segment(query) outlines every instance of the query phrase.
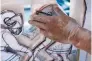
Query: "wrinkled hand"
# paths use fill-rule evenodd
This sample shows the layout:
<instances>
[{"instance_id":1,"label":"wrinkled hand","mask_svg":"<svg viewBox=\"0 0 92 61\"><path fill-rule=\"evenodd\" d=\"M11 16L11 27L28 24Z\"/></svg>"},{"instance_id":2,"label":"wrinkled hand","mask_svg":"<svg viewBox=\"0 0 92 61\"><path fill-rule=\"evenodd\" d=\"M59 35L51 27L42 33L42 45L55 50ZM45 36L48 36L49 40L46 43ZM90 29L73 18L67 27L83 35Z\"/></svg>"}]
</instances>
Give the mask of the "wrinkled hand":
<instances>
[{"instance_id":1,"label":"wrinkled hand","mask_svg":"<svg viewBox=\"0 0 92 61\"><path fill-rule=\"evenodd\" d=\"M77 22L73 19L70 17L66 15L56 6L55 5L54 10L55 10L57 14L60 14L56 16L50 16L36 15L37 14L32 15L32 19L28 22L38 27L43 34L47 37L55 41L63 43L70 43L77 47L78 48L82 49L91 54L91 31L90 31L79 26Z\"/></svg>"},{"instance_id":2,"label":"wrinkled hand","mask_svg":"<svg viewBox=\"0 0 92 61\"><path fill-rule=\"evenodd\" d=\"M29 22L29 23L34 25L38 27L43 34L47 37L53 40L64 43L70 43L69 38L70 40L70 38L76 30L77 29L79 25L77 24L75 20L65 14L61 11L59 13L62 15L56 16L47 16L35 15L37 14L32 15L32 18ZM58 12L58 10L56 11Z\"/></svg>"}]
</instances>

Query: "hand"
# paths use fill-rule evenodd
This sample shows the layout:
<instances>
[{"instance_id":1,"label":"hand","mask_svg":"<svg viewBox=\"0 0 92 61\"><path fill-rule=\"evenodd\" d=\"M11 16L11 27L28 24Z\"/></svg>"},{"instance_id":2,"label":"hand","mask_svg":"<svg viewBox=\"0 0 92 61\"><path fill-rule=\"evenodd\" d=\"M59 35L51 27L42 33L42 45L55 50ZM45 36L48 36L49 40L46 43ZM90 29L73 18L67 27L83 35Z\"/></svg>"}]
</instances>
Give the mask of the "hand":
<instances>
[{"instance_id":1,"label":"hand","mask_svg":"<svg viewBox=\"0 0 92 61\"><path fill-rule=\"evenodd\" d=\"M38 27L39 29L40 27L40 31L47 37L53 40L64 43L70 43L69 38L72 33L72 32L77 31L74 29L77 29L79 25L75 22L75 20L69 17L63 13L63 14L60 15L62 16L46 16L34 15L32 16L32 20L28 22Z\"/></svg>"},{"instance_id":2,"label":"hand","mask_svg":"<svg viewBox=\"0 0 92 61\"><path fill-rule=\"evenodd\" d=\"M78 48L82 49L88 52L89 54L91 50L91 42L90 44L91 40L91 31L90 31L79 26L77 22L72 18L66 15L61 11L55 8L53 9L56 11L58 11L56 12L62 15L54 16L47 16L35 15L37 14L32 15L32 20L28 22L38 27L43 34L47 37L55 41L63 43L70 43L77 47Z\"/></svg>"}]
</instances>

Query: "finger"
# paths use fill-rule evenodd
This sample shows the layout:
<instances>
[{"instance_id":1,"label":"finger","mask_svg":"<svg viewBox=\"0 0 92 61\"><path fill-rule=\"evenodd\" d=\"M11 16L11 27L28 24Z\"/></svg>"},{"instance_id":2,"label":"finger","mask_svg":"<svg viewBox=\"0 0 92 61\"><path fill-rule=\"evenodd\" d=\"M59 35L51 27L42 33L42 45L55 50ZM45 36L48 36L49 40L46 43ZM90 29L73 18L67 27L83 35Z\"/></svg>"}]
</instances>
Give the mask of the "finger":
<instances>
[{"instance_id":1,"label":"finger","mask_svg":"<svg viewBox=\"0 0 92 61\"><path fill-rule=\"evenodd\" d=\"M39 22L33 21L31 21L31 25L32 24L38 27L39 28L45 29L46 30L47 29L45 24Z\"/></svg>"},{"instance_id":2,"label":"finger","mask_svg":"<svg viewBox=\"0 0 92 61\"><path fill-rule=\"evenodd\" d=\"M40 30L40 31L44 36L50 38L48 39L53 39L51 34L45 30L41 29Z\"/></svg>"},{"instance_id":3,"label":"finger","mask_svg":"<svg viewBox=\"0 0 92 61\"><path fill-rule=\"evenodd\" d=\"M40 32L46 37L48 37L48 32L43 29L40 28Z\"/></svg>"},{"instance_id":4,"label":"finger","mask_svg":"<svg viewBox=\"0 0 92 61\"><path fill-rule=\"evenodd\" d=\"M65 13L56 5L55 6L54 4L53 9L57 15L61 16L61 15Z\"/></svg>"},{"instance_id":5,"label":"finger","mask_svg":"<svg viewBox=\"0 0 92 61\"><path fill-rule=\"evenodd\" d=\"M31 24L33 23L31 22L36 22L41 23L45 25L46 23L41 22L36 20L30 20L28 21L30 25Z\"/></svg>"},{"instance_id":6,"label":"finger","mask_svg":"<svg viewBox=\"0 0 92 61\"><path fill-rule=\"evenodd\" d=\"M32 20L35 20L43 23L47 23L49 18L51 17L47 16L43 16L37 15L32 15Z\"/></svg>"}]
</instances>

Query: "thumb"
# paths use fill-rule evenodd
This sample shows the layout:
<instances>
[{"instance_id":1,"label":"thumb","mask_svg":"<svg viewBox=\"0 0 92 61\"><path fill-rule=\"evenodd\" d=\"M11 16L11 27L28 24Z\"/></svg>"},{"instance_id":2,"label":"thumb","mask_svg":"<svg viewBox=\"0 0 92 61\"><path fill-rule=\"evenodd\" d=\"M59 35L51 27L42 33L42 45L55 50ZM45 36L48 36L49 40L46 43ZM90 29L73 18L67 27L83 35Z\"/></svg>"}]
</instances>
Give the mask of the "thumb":
<instances>
[{"instance_id":1,"label":"thumb","mask_svg":"<svg viewBox=\"0 0 92 61\"><path fill-rule=\"evenodd\" d=\"M53 9L57 15L61 16L62 14L66 14L56 5L54 5L54 9Z\"/></svg>"}]
</instances>

